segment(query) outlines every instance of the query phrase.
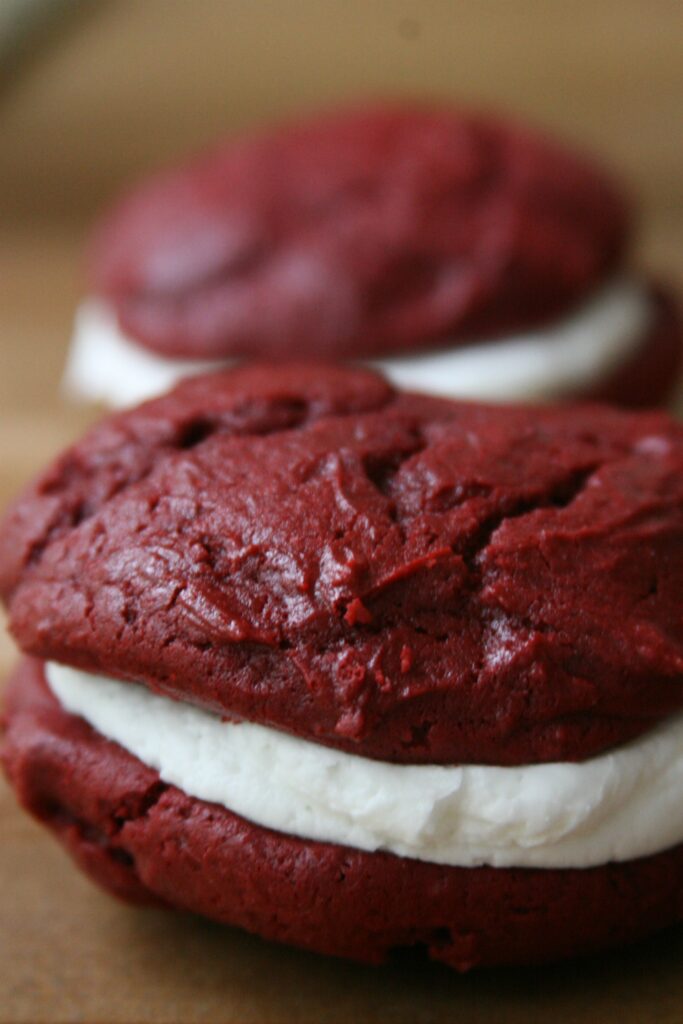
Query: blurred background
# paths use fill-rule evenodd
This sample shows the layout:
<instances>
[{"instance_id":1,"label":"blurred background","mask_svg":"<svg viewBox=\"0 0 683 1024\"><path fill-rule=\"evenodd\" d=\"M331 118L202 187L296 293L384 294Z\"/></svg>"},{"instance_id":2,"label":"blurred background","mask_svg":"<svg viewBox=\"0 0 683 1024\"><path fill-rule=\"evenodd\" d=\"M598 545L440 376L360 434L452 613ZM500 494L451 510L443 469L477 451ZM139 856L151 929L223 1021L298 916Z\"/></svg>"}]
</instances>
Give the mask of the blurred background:
<instances>
[{"instance_id":1,"label":"blurred background","mask_svg":"<svg viewBox=\"0 0 683 1024\"><path fill-rule=\"evenodd\" d=\"M637 255L666 276L680 279L683 266L683 3L676 0L220 0L0 0L0 343L1 347L0 401L2 410L54 402L54 380L60 368L79 285L79 253L90 221L121 188L138 176L223 134L353 98L402 95L452 98L474 106L510 111L596 154L616 170L640 204Z\"/></svg>"},{"instance_id":2,"label":"blurred background","mask_svg":"<svg viewBox=\"0 0 683 1024\"><path fill-rule=\"evenodd\" d=\"M437 96L517 113L601 155L625 176L644 204L649 234L668 223L671 203L679 212L683 85L683 5L677 0L259 0L3 0L7 11L33 12L6 56L1 110L0 218L27 227L27 221L77 228L85 223L127 180L215 137L287 115L348 100L380 95Z\"/></svg>"},{"instance_id":3,"label":"blurred background","mask_svg":"<svg viewBox=\"0 0 683 1024\"><path fill-rule=\"evenodd\" d=\"M90 221L122 187L140 175L223 134L353 98L400 95L452 98L474 106L510 111L594 153L617 171L641 206L636 256L674 280L683 273L683 4L678 0L215 0L0 0L0 409L26 411L28 400L39 410L55 404L55 379L60 369L79 286L79 254Z\"/></svg>"},{"instance_id":4,"label":"blurred background","mask_svg":"<svg viewBox=\"0 0 683 1024\"><path fill-rule=\"evenodd\" d=\"M513 113L593 153L616 171L640 206L634 258L683 289L683 2L679 0L235 0L0 0L0 505L93 416L93 411L66 407L56 392L81 284L81 250L92 218L127 184L140 175L221 135L354 98L393 96L441 97ZM5 905L13 937L12 954L4 960L15 993L33 992L35 953L19 892ZM111 952L75 897L73 924L76 945L106 959ZM63 998L78 990L83 1019L95 1019L95 992L82 968L61 979ZM8 809L9 835L18 861L42 842L33 826ZM54 852L61 886L81 885ZM0 671L14 658L9 641L0 633ZM148 996L164 1019L164 992L151 987ZM58 970L43 947L43 979ZM37 1018L29 996L19 1007L25 1020ZM194 992L189 987L185 1020L191 1020ZM135 987L123 971L122 996ZM50 900L46 885L39 898Z\"/></svg>"}]
</instances>

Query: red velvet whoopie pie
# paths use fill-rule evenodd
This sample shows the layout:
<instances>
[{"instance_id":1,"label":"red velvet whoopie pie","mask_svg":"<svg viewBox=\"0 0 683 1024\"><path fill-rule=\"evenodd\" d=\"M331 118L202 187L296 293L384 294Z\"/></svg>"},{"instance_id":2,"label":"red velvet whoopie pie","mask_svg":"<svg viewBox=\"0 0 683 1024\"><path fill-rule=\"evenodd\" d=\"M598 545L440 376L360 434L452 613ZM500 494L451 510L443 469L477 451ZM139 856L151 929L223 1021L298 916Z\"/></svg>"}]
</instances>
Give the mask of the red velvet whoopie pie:
<instances>
[{"instance_id":1,"label":"red velvet whoopie pie","mask_svg":"<svg viewBox=\"0 0 683 1024\"><path fill-rule=\"evenodd\" d=\"M398 946L425 944L430 955L460 969L485 964L541 962L621 943L677 921L681 914L683 812L677 809L683 751L683 428L663 413L631 413L600 406L512 407L466 403L402 392L369 371L299 365L258 366L190 379L166 396L104 420L45 471L11 507L0 530L0 586L13 634L26 656L10 681L2 761L22 804L52 830L94 880L126 900L189 909L279 941L376 964Z\"/></svg>"},{"instance_id":2,"label":"red velvet whoopie pie","mask_svg":"<svg viewBox=\"0 0 683 1024\"><path fill-rule=\"evenodd\" d=\"M242 360L352 360L376 364L400 387L455 397L501 401L589 397L642 407L668 401L678 385L683 339L679 314L670 294L629 270L627 247L631 217L620 189L607 174L584 157L511 120L441 106L389 103L313 116L225 142L138 185L107 214L95 233L88 262L88 296L79 312L66 381L72 393L122 406L162 392L184 375Z\"/></svg>"}]
</instances>

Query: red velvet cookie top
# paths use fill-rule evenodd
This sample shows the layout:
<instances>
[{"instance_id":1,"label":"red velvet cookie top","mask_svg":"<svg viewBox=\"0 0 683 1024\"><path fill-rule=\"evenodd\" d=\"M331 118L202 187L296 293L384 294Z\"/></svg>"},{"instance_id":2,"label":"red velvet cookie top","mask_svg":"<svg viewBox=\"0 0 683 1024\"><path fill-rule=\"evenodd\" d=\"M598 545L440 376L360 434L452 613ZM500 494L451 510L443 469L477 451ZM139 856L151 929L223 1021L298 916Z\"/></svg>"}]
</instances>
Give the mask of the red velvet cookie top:
<instances>
[{"instance_id":1,"label":"red velvet cookie top","mask_svg":"<svg viewBox=\"0 0 683 1024\"><path fill-rule=\"evenodd\" d=\"M327 358L368 357L457 343L527 328L562 314L600 282L616 262L624 242L625 211L612 183L590 164L542 138L507 123L446 110L387 107L315 119L221 147L176 170L157 177L122 202L102 226L92 252L92 289L112 304L124 332L146 346L169 356L188 357Z\"/></svg>"},{"instance_id":2,"label":"red velvet cookie top","mask_svg":"<svg viewBox=\"0 0 683 1024\"><path fill-rule=\"evenodd\" d=\"M255 368L189 380L170 395L104 421L45 472L10 511L0 534L0 581L16 639L30 653L133 680L231 716L242 716L366 755L396 761L517 763L582 758L639 733L683 705L683 428L660 413L630 414L599 407L544 409L490 407L395 393L379 378L362 371L294 367L285 371Z\"/></svg>"}]
</instances>

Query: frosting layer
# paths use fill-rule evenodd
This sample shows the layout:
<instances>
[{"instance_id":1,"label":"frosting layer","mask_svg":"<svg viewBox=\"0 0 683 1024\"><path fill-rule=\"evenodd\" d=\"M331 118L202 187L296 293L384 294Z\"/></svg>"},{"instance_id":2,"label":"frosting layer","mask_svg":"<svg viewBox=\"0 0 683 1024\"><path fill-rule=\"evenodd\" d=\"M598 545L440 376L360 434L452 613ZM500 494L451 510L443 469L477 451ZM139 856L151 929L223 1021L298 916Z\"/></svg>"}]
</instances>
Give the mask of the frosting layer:
<instances>
[{"instance_id":1,"label":"frosting layer","mask_svg":"<svg viewBox=\"0 0 683 1024\"><path fill-rule=\"evenodd\" d=\"M584 391L635 353L653 318L647 290L637 282L621 278L612 281L568 316L543 329L412 357L383 358L370 363L401 387L444 396L503 401L552 399ZM123 334L112 311L100 301L91 299L83 303L77 315L74 336L64 380L65 389L72 394L122 408L160 394L185 376L228 365L231 361L206 361L171 359L157 355Z\"/></svg>"},{"instance_id":2,"label":"frosting layer","mask_svg":"<svg viewBox=\"0 0 683 1024\"><path fill-rule=\"evenodd\" d=\"M333 750L256 724L228 722L197 708L155 694L139 686L48 662L45 678L62 705L159 772L161 778L192 796L219 804L260 825L309 839L334 842L368 851L383 850L414 859L456 866L579 868L639 858L672 847L683 840L683 808L679 797L683 783L683 715L670 719L640 739L581 763L550 763L518 767L402 765L385 763Z\"/></svg>"}]
</instances>

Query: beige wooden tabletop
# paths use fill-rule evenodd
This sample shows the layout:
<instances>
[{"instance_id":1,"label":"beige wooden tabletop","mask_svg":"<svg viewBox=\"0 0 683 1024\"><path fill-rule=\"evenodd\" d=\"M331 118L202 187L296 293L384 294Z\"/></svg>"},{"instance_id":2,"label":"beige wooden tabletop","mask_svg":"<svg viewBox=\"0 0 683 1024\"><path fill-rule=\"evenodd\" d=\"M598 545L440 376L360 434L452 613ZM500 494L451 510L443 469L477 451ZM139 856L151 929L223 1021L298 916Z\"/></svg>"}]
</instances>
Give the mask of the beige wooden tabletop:
<instances>
[{"instance_id":1,"label":"beige wooden tabletop","mask_svg":"<svg viewBox=\"0 0 683 1024\"><path fill-rule=\"evenodd\" d=\"M642 209L633 260L683 285L683 3L678 0L306 0L142 0L72 3L66 16L26 43L24 58L0 64L0 502L4 504L23 482L94 417L93 411L65 407L56 389L81 282L79 260L87 226L97 209L135 175L226 131L348 98L391 94L451 97L516 112L593 151L620 171ZM683 932L658 938L626 953L535 971L498 971L462 978L411 957L379 971L314 957L191 918L127 909L97 891L73 869L60 849L16 808L5 785L0 783L0 1023L115 1022L241 1022L472 1022L683 1021ZM0 670L4 675L16 655L9 640L0 633Z\"/></svg>"}]
</instances>

